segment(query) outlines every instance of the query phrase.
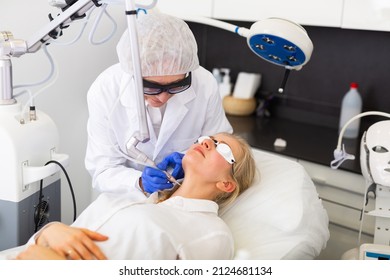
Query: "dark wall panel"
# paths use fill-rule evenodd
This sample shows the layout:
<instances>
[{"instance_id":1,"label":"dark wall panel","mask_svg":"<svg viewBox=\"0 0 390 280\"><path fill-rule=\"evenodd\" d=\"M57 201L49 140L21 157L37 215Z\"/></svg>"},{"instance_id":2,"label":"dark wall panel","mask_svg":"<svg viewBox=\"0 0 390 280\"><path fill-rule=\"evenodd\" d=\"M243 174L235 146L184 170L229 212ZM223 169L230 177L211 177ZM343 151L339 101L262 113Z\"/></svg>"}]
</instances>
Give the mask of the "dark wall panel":
<instances>
[{"instance_id":1,"label":"dark wall panel","mask_svg":"<svg viewBox=\"0 0 390 280\"><path fill-rule=\"evenodd\" d=\"M264 61L251 52L247 46L246 39L230 32L196 23L188 23L193 31L198 42L201 65L210 70L215 67L226 67L231 69L231 79L234 83L240 71L262 73L262 85L256 97L260 98L271 93L275 94L272 104L271 111L276 115L304 120L310 119L313 123L321 121L324 126L337 127L341 101L344 95L348 91L350 82L357 82L363 99L363 111L376 110L390 112L390 33L385 32L354 30L335 28L304 26L313 42L314 49L310 62L299 71L292 71L286 86L285 94L278 96L277 91L281 83L284 73L283 68ZM230 23L250 28L251 22L235 22Z\"/></svg>"}]
</instances>

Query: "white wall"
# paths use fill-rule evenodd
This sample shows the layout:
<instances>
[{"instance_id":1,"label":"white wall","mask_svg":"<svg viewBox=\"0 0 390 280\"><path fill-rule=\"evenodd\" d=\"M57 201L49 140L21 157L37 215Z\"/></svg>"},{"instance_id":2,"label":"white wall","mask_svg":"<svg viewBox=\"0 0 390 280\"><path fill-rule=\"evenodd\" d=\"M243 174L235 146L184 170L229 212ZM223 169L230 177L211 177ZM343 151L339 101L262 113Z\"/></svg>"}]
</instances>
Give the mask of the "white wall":
<instances>
[{"instance_id":1,"label":"white wall","mask_svg":"<svg viewBox=\"0 0 390 280\"><path fill-rule=\"evenodd\" d=\"M78 215L90 203L92 194L91 179L84 166L84 159L87 140L86 125L88 114L86 100L86 94L89 87L100 72L110 65L117 62L115 46L126 27L126 22L123 5L111 5L108 10L118 24L118 28L113 38L104 44L96 46L89 43L88 35L98 11L96 8L93 13L90 21L86 28L85 33L78 42L70 46L62 46L51 44L48 49L58 64L58 79L35 99L37 109L43 111L49 115L57 125L60 136L60 152L70 155L70 164L67 168L75 192ZM49 5L47 0L0 0L0 31L11 31L15 38L29 40L49 22L48 13L58 14L60 10ZM49 63L41 49L35 54L27 54L19 58L12 58L14 85L37 82L47 76L49 69ZM66 223L72 223L73 211L71 197L66 178L62 174L62 220ZM82 22L74 22L69 28L64 30L64 35L58 41L68 42L73 39L80 29ZM99 33L104 36L110 33L112 25L106 18L100 26ZM17 102L24 102L26 98L21 96ZM40 88L34 88L35 92Z\"/></svg>"}]
</instances>

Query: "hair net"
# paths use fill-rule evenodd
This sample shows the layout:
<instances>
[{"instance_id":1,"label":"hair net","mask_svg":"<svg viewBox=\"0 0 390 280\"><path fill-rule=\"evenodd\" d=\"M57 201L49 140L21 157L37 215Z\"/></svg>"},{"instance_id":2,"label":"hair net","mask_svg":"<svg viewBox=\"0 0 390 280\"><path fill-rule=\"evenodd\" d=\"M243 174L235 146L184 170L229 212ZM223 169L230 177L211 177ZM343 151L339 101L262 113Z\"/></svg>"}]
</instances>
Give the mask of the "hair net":
<instances>
[{"instance_id":1,"label":"hair net","mask_svg":"<svg viewBox=\"0 0 390 280\"><path fill-rule=\"evenodd\" d=\"M137 21L137 27L142 77L153 76L161 76L183 74L194 70L199 67L199 62L197 54L197 44L192 32L186 23L182 20L169 15L158 12L149 12L145 15L138 15ZM123 70L128 73L133 73L133 67L131 55L130 40L128 30L126 30L117 45L117 52L120 64Z\"/></svg>"}]
</instances>

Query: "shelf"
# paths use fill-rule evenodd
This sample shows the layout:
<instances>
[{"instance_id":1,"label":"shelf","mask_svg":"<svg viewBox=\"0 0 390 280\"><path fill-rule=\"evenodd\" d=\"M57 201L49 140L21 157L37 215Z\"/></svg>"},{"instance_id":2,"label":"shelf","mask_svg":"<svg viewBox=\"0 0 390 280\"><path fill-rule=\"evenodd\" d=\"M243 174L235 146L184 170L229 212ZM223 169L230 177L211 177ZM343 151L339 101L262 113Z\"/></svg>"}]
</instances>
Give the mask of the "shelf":
<instances>
[{"instance_id":1,"label":"shelf","mask_svg":"<svg viewBox=\"0 0 390 280\"><path fill-rule=\"evenodd\" d=\"M234 116L227 116L235 133L245 138L251 146L267 151L294 158L330 167L330 163L333 159L333 152L337 145L338 137L338 133L337 129L278 118L263 118L253 115L244 117ZM352 161L345 161L339 169L359 174L361 174L360 164L359 160L360 154L360 139L347 139L343 141L349 154L354 154L356 159ZM287 141L287 145L285 149L278 149L274 147L274 142L277 138L281 138Z\"/></svg>"}]
</instances>

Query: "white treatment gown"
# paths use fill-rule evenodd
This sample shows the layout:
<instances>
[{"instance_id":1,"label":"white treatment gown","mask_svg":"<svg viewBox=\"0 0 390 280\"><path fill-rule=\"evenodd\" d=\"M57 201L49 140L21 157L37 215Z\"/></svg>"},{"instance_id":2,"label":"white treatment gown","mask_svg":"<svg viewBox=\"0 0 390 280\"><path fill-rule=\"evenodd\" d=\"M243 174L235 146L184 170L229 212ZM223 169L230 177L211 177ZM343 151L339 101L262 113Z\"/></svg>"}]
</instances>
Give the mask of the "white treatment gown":
<instances>
[{"instance_id":1,"label":"white treatment gown","mask_svg":"<svg viewBox=\"0 0 390 280\"><path fill-rule=\"evenodd\" d=\"M223 220L217 216L218 206L215 202L209 200L191 199L180 197L173 197L159 204L155 203L157 195L153 193L148 199L139 191L134 190L129 196L107 193L102 194L84 210L72 225L76 227L84 227L108 236L108 241L96 242L108 259L117 260L172 260L176 259L197 260L215 260L232 259L234 254L234 241L230 230ZM31 237L26 244L0 252L0 259L13 259L30 245L35 243L36 239L45 228L51 226L50 222Z\"/></svg>"},{"instance_id":2,"label":"white treatment gown","mask_svg":"<svg viewBox=\"0 0 390 280\"><path fill-rule=\"evenodd\" d=\"M116 64L103 71L91 86L88 95L88 101L89 117L87 126L88 134L88 142L85 160L85 165L92 178L92 186L100 192L107 192L128 193L134 188L139 189L138 180L144 167L127 159L123 154L126 154L126 144L138 129L139 121L135 99L134 83L132 77L121 69L120 64ZM172 96L167 102L158 137L155 132L148 110L146 111L150 140L144 143L138 143L137 148L157 164L162 161L165 157L173 152L185 152L201 135L214 135L220 132L232 132L233 130L225 115L216 81L210 72L200 67L192 72L192 83L190 88L183 92Z\"/></svg>"},{"instance_id":3,"label":"white treatment gown","mask_svg":"<svg viewBox=\"0 0 390 280\"><path fill-rule=\"evenodd\" d=\"M157 195L153 194L148 199L141 199L137 202L122 195L105 193L101 195L78 217L73 226L87 228L108 236L109 240L102 242L96 242L109 259L136 259L140 260L147 259L232 259L234 252L234 244L232 235L229 228L222 219L217 216L218 206L215 202L209 200L191 199L180 197L173 197L160 203L155 203Z\"/></svg>"}]
</instances>

